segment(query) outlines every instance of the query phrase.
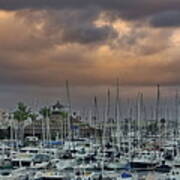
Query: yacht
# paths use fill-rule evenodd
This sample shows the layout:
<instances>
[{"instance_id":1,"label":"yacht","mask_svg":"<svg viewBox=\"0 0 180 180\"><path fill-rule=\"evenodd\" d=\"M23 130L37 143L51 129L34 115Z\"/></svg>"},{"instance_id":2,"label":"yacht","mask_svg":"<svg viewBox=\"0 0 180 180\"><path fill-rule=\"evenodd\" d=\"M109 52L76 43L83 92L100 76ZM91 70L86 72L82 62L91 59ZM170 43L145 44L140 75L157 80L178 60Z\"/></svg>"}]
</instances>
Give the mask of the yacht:
<instances>
[{"instance_id":1,"label":"yacht","mask_svg":"<svg viewBox=\"0 0 180 180\"><path fill-rule=\"evenodd\" d=\"M143 151L137 154L135 154L135 156L130 162L130 167L136 170L153 170L155 166L157 166L159 163L159 158L156 152L154 151Z\"/></svg>"}]
</instances>

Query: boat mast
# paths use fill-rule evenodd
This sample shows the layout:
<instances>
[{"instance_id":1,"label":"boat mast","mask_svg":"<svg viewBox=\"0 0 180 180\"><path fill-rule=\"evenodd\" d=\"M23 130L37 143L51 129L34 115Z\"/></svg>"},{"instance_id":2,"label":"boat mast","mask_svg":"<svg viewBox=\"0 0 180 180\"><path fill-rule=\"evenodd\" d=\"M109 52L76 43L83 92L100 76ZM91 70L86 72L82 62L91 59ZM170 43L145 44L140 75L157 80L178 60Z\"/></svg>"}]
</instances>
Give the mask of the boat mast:
<instances>
[{"instance_id":1,"label":"boat mast","mask_svg":"<svg viewBox=\"0 0 180 180\"><path fill-rule=\"evenodd\" d=\"M95 95L94 100L94 122L95 136L95 144L97 141L97 121L100 121L99 120L98 109L98 105L97 98ZM100 122L98 122L98 123L99 123Z\"/></svg>"},{"instance_id":2,"label":"boat mast","mask_svg":"<svg viewBox=\"0 0 180 180\"><path fill-rule=\"evenodd\" d=\"M156 106L156 111L155 122L157 130L158 135L160 132L159 118L159 112L160 98L160 86L158 83L157 88L157 93Z\"/></svg>"},{"instance_id":3,"label":"boat mast","mask_svg":"<svg viewBox=\"0 0 180 180\"><path fill-rule=\"evenodd\" d=\"M178 122L179 110L179 106L178 108L179 104L179 98L177 89L176 88L175 102L175 119L174 130L174 134L175 138L177 138L178 132Z\"/></svg>"},{"instance_id":4,"label":"boat mast","mask_svg":"<svg viewBox=\"0 0 180 180\"><path fill-rule=\"evenodd\" d=\"M101 173L103 176L104 170L104 162L105 152L106 140L107 130L106 132L107 128L109 131L108 123L110 111L110 91L108 88L106 103L105 107L105 111L104 115L105 115L104 117L103 130L102 146L103 154L103 160L101 162Z\"/></svg>"},{"instance_id":5,"label":"boat mast","mask_svg":"<svg viewBox=\"0 0 180 180\"><path fill-rule=\"evenodd\" d=\"M138 145L139 150L140 148L141 134L142 121L141 118L142 114L141 111L142 103L141 105L142 101L141 103L142 99L142 93L138 93L137 98L137 131Z\"/></svg>"},{"instance_id":6,"label":"boat mast","mask_svg":"<svg viewBox=\"0 0 180 180\"><path fill-rule=\"evenodd\" d=\"M116 141L119 148L120 150L120 121L119 123L120 117L118 116L120 116L119 112L120 108L119 110L120 106L119 103L120 99L119 94L119 80L117 77L117 82L116 87L117 85L116 90L116 97L115 112L115 116L116 128L117 126L116 131Z\"/></svg>"},{"instance_id":7,"label":"boat mast","mask_svg":"<svg viewBox=\"0 0 180 180\"><path fill-rule=\"evenodd\" d=\"M72 113L71 100L70 96L69 83L67 79L66 82L66 92L68 107L69 107L68 110L69 111L68 114L67 121L68 133L67 133L69 138L72 138L73 136L73 132L71 132L71 117Z\"/></svg>"},{"instance_id":8,"label":"boat mast","mask_svg":"<svg viewBox=\"0 0 180 180\"><path fill-rule=\"evenodd\" d=\"M110 100L111 102L110 97L110 89L108 89L107 96L107 123L108 125L110 122L110 127L107 128L110 130L110 134L108 135L110 135L109 138L110 143L112 140L112 127L113 123L111 118L110 117Z\"/></svg>"}]
</instances>

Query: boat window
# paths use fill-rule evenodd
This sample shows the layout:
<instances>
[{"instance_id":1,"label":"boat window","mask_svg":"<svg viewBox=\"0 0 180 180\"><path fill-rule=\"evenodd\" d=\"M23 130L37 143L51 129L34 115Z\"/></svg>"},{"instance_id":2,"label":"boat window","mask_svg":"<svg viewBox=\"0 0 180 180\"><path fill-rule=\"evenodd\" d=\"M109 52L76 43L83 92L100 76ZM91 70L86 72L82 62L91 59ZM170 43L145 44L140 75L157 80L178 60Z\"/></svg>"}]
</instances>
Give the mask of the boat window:
<instances>
[{"instance_id":1,"label":"boat window","mask_svg":"<svg viewBox=\"0 0 180 180\"><path fill-rule=\"evenodd\" d=\"M24 153L28 152L25 150L20 150L20 152Z\"/></svg>"},{"instance_id":2,"label":"boat window","mask_svg":"<svg viewBox=\"0 0 180 180\"><path fill-rule=\"evenodd\" d=\"M38 151L36 150L31 150L28 152L33 153L38 153Z\"/></svg>"}]
</instances>

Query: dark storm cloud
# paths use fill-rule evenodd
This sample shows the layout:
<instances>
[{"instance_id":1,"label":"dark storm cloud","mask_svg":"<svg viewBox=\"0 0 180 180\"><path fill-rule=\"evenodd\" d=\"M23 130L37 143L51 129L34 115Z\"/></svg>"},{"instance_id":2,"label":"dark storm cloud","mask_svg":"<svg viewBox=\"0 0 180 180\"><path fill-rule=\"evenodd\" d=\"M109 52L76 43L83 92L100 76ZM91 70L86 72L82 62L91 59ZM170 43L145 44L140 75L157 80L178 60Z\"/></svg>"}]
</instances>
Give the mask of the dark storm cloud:
<instances>
[{"instance_id":1,"label":"dark storm cloud","mask_svg":"<svg viewBox=\"0 0 180 180\"><path fill-rule=\"evenodd\" d=\"M156 27L175 27L180 26L180 11L166 11L168 12L163 12L156 15L152 17L150 21L151 25L155 26Z\"/></svg>"},{"instance_id":2,"label":"dark storm cloud","mask_svg":"<svg viewBox=\"0 0 180 180\"><path fill-rule=\"evenodd\" d=\"M48 39L49 43L48 44L52 45L52 43L56 44L69 43L81 43L79 44L101 43L107 40L116 38L118 35L114 28L112 26L108 25L104 25L100 27L96 26L94 22L97 18L99 16L99 12L97 8L90 8L85 11L86 10L63 10L59 11L55 10L45 10L41 11L33 10L26 10L15 13L17 17L24 20L24 22L32 26L35 25L43 23L41 36L37 36L37 38L39 38Z\"/></svg>"},{"instance_id":3,"label":"dark storm cloud","mask_svg":"<svg viewBox=\"0 0 180 180\"><path fill-rule=\"evenodd\" d=\"M117 36L116 32L111 27L107 26L105 26L97 28L96 26L92 25L86 25L80 26L82 25L78 26L77 26L70 29L66 29L63 33L62 41L63 40L65 42L77 42L85 44L88 43L94 43L105 40L105 39L112 38Z\"/></svg>"},{"instance_id":4,"label":"dark storm cloud","mask_svg":"<svg viewBox=\"0 0 180 180\"><path fill-rule=\"evenodd\" d=\"M85 0L30 0L26 1L14 0L0 0L0 9L15 10L17 11L6 11L1 14L0 25L0 82L3 84L10 84L58 86L67 79L76 84L83 85L96 85L101 84L105 85L110 84L115 77L117 77L119 72L125 75L123 84L143 84L147 85L159 82L164 84L179 83L177 79L179 72L173 72L173 67L179 67L179 61L175 60L168 64L172 69L166 69L164 54L170 43L171 33L169 30L150 27L146 20L151 17L155 18L159 16L159 12L169 12L170 9L174 8L174 10L178 9L180 1L171 0L161 0L157 1L153 0ZM159 64L154 62L160 59ZM128 21L122 18L125 18L133 21Z\"/></svg>"},{"instance_id":5,"label":"dark storm cloud","mask_svg":"<svg viewBox=\"0 0 180 180\"><path fill-rule=\"evenodd\" d=\"M100 12L98 8L88 8L85 10L76 10L70 9L72 10L51 11L47 11L48 13L48 17L49 19L46 27L47 31L52 29L53 26L57 31L61 32L60 38L63 43L69 42L70 43L78 43L83 44L96 43L103 42L109 39L117 38L117 34L115 30L112 26L108 25L100 26L102 27L97 27L94 23L95 19L96 20L100 14Z\"/></svg>"},{"instance_id":6,"label":"dark storm cloud","mask_svg":"<svg viewBox=\"0 0 180 180\"><path fill-rule=\"evenodd\" d=\"M145 16L151 15L159 12L172 10L179 10L180 6L180 1L178 0L132 0L80 0L27 0L29 1L23 0L0 0L0 9L8 10L33 9L65 9L70 8L81 9L85 9L89 7L97 7L101 9L106 10L115 11L117 15L119 15L125 18L130 19L142 18Z\"/></svg>"}]
</instances>

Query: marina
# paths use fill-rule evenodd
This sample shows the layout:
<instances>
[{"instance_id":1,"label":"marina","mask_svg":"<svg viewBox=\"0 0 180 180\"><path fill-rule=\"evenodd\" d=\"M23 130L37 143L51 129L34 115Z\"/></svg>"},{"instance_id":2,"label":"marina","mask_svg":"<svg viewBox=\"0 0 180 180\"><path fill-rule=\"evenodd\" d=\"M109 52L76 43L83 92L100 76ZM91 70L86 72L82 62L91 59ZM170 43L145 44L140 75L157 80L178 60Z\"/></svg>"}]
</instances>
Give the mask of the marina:
<instances>
[{"instance_id":1,"label":"marina","mask_svg":"<svg viewBox=\"0 0 180 180\"><path fill-rule=\"evenodd\" d=\"M177 91L175 95L174 108L175 115L172 122L164 119L167 117L161 117L162 111L160 85L157 86L157 95L154 110L154 120L148 120L145 114L145 104L142 93L138 93L135 106L133 104L127 108L127 112L123 114L120 108L124 108L120 103L119 90L119 86L117 82L115 103L112 109L111 101L110 90L107 91L107 101L105 111L101 114L98 105L97 96L94 99L93 111L88 115L84 116L72 110L68 84L66 87L69 102L67 106L62 105L59 101L52 105L41 108L39 112L34 112L27 106L23 103L19 103L14 111L9 113L2 113L2 119L1 123L5 127L1 130L5 137L1 139L0 148L0 179L5 180L178 180L180 177L180 144L178 120L179 112L179 99ZM116 112L112 117L112 111ZM135 115L131 112L134 111Z\"/></svg>"},{"instance_id":2,"label":"marina","mask_svg":"<svg viewBox=\"0 0 180 180\"><path fill-rule=\"evenodd\" d=\"M180 50L180 0L0 0L0 180L180 180Z\"/></svg>"}]
</instances>

